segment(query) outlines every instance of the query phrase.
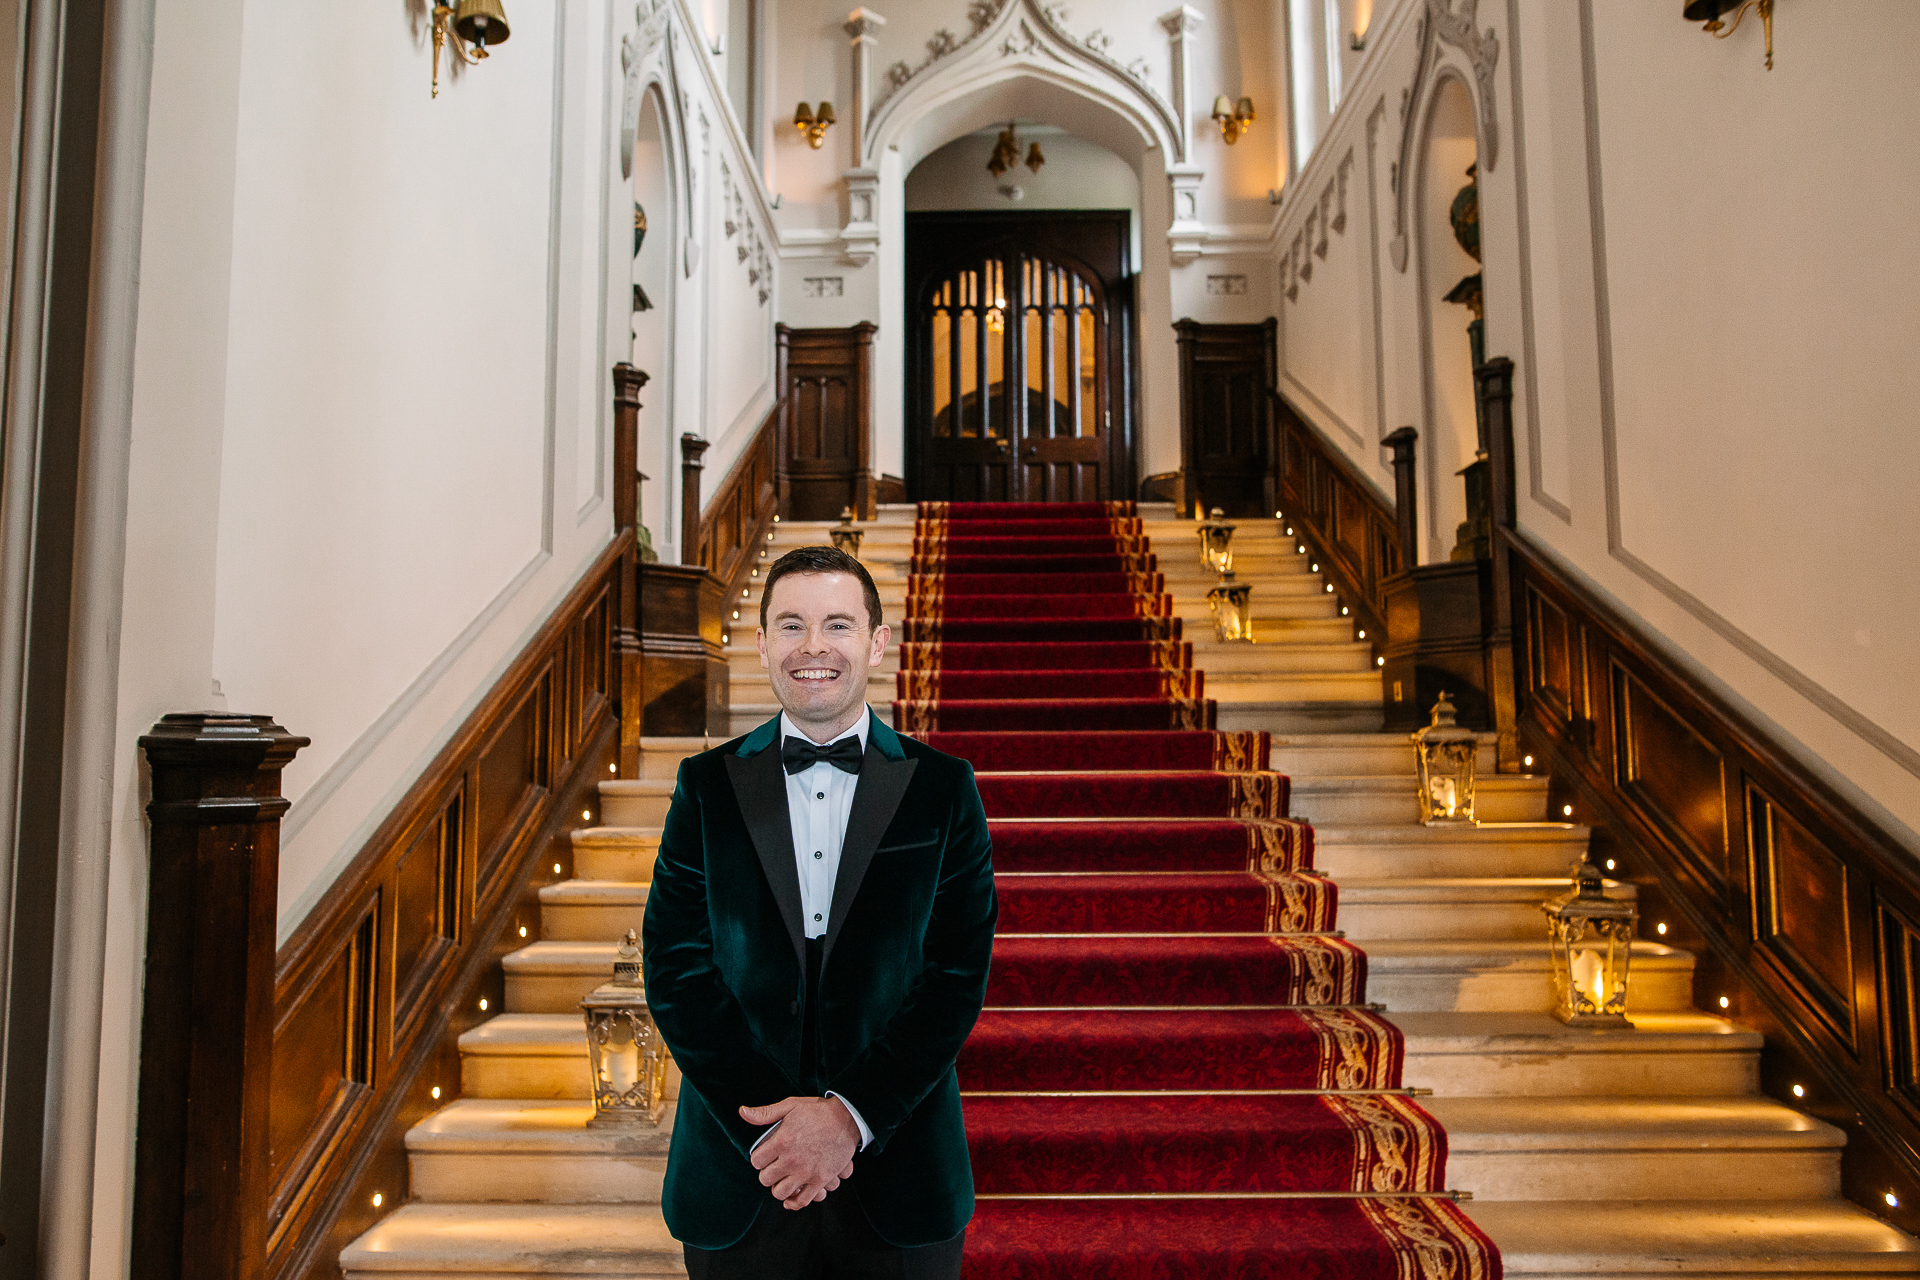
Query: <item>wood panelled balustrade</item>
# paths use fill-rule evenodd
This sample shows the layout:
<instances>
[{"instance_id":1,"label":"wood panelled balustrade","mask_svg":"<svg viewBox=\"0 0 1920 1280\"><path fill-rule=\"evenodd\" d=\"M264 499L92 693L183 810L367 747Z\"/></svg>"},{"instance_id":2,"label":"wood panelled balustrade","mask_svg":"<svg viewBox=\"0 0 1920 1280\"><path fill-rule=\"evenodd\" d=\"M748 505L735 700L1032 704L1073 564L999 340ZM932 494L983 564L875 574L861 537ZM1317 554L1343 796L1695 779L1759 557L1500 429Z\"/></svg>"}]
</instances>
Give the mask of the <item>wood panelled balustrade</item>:
<instances>
[{"instance_id":1,"label":"wood panelled balustrade","mask_svg":"<svg viewBox=\"0 0 1920 1280\"><path fill-rule=\"evenodd\" d=\"M570 874L570 830L598 808L596 785L615 760L617 675L613 641L623 582L631 583L631 532L615 539L279 951L273 990L271 1140L266 1187L265 1277L275 1280L336 1276L339 1250L405 1197L408 1183L405 1131L460 1091L458 1036L502 1008L501 956L539 932L538 889Z\"/></svg>"},{"instance_id":2,"label":"wood panelled balustrade","mask_svg":"<svg viewBox=\"0 0 1920 1280\"><path fill-rule=\"evenodd\" d=\"M736 589L738 581L747 576L757 548L779 512L779 423L786 406L784 399L770 408L754 435L704 504L699 502L697 480L685 487L691 499L686 510L699 513L697 523L687 517L692 536L683 542L682 563L703 567L729 588ZM683 468L698 467L698 455L704 452L708 443L690 435L682 435Z\"/></svg>"},{"instance_id":3,"label":"wood panelled balustrade","mask_svg":"<svg viewBox=\"0 0 1920 1280\"><path fill-rule=\"evenodd\" d=\"M1378 657L1387 641L1387 579L1400 572L1412 557L1403 554L1397 512L1348 458L1316 431L1282 395L1271 391L1274 440L1276 510L1336 586L1336 590Z\"/></svg>"}]
</instances>

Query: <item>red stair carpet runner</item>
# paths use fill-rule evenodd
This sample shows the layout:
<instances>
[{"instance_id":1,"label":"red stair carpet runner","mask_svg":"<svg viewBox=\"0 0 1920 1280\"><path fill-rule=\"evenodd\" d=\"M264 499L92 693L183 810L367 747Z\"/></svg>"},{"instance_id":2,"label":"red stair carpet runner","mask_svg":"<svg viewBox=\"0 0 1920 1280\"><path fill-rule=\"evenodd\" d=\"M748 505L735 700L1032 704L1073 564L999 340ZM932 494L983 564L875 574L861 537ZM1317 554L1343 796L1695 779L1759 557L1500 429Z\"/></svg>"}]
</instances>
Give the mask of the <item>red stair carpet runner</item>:
<instances>
[{"instance_id":1,"label":"red stair carpet runner","mask_svg":"<svg viewBox=\"0 0 1920 1280\"><path fill-rule=\"evenodd\" d=\"M1336 932L1336 886L1312 871L1312 828L1288 819L1288 778L1269 770L1267 734L1213 732L1214 715L1132 504L924 504L920 505L894 715L897 728L974 762L992 827L1001 912L986 1009L959 1062L979 1204L966 1249L966 1280L1499 1280L1494 1245L1444 1194L1446 1134L1400 1087L1402 1036L1365 1003L1366 955Z\"/></svg>"}]
</instances>

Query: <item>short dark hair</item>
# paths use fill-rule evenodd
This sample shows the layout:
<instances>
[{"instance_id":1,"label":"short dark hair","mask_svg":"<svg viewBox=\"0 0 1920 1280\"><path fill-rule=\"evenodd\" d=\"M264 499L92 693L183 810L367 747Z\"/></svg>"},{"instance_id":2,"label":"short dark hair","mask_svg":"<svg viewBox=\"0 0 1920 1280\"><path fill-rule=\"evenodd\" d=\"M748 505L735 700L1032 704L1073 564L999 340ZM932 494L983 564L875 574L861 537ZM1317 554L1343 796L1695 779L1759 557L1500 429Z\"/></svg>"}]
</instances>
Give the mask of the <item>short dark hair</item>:
<instances>
[{"instance_id":1,"label":"short dark hair","mask_svg":"<svg viewBox=\"0 0 1920 1280\"><path fill-rule=\"evenodd\" d=\"M766 573L759 608L760 627L763 631L767 626L769 602L775 585L781 578L790 574L844 573L854 576L861 584L864 603L869 615L869 630L875 630L882 624L881 602L876 586L868 571L857 559L835 547L818 545L795 548L779 558Z\"/></svg>"}]
</instances>

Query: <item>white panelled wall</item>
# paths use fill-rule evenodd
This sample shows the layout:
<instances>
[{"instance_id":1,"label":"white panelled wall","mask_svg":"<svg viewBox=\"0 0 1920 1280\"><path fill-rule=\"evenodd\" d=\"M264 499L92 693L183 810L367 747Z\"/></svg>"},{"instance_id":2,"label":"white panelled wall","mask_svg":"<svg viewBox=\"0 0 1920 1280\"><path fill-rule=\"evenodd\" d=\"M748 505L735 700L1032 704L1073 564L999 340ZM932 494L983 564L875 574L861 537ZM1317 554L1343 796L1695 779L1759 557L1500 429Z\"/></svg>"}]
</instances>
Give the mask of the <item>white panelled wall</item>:
<instances>
[{"instance_id":1,"label":"white panelled wall","mask_svg":"<svg viewBox=\"0 0 1920 1280\"><path fill-rule=\"evenodd\" d=\"M1472 454L1470 388L1459 380L1466 311L1438 301L1468 265L1442 220L1466 162L1478 158L1488 354L1513 358L1521 528L1657 636L1681 664L1777 731L1814 769L1920 850L1920 591L1909 568L1920 547L1905 491L1920 462L1920 440L1910 428L1920 369L1906 354L1920 279L1920 230L1907 212L1920 195L1908 124L1920 113L1920 86L1906 70L1920 54L1920 32L1898 0L1800 0L1776 16L1774 71L1765 70L1758 21L1716 42L1667 5L1479 3L1473 24L1421 20L1440 0L1374 4L1365 49L1346 70L1344 100L1283 202L1277 238L1281 389L1389 493L1393 483L1380 437L1404 424L1420 430L1423 560L1445 560L1464 504L1454 472Z\"/></svg>"}]
</instances>

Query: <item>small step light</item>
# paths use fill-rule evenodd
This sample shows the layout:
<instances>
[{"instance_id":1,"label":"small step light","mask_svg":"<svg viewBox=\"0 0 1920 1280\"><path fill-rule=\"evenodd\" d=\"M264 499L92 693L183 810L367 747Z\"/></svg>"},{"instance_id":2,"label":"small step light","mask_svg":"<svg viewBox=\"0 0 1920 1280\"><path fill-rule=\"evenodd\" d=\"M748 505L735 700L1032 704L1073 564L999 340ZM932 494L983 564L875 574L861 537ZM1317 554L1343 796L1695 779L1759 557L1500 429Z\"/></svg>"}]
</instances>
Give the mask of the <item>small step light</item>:
<instances>
[{"instance_id":1,"label":"small step light","mask_svg":"<svg viewBox=\"0 0 1920 1280\"><path fill-rule=\"evenodd\" d=\"M442 1094L442 1088L437 1085L432 1087L430 1094L431 1098L437 1100L441 1098Z\"/></svg>"},{"instance_id":2,"label":"small step light","mask_svg":"<svg viewBox=\"0 0 1920 1280\"><path fill-rule=\"evenodd\" d=\"M1327 593L1331 593L1334 591L1334 587L1330 584L1325 585L1325 590Z\"/></svg>"},{"instance_id":3,"label":"small step light","mask_svg":"<svg viewBox=\"0 0 1920 1280\"><path fill-rule=\"evenodd\" d=\"M1360 629L1357 634L1358 639L1366 639L1366 633L1365 629Z\"/></svg>"},{"instance_id":4,"label":"small step light","mask_svg":"<svg viewBox=\"0 0 1920 1280\"><path fill-rule=\"evenodd\" d=\"M1347 606L1342 606L1340 610L1341 616L1348 616L1349 610Z\"/></svg>"},{"instance_id":5,"label":"small step light","mask_svg":"<svg viewBox=\"0 0 1920 1280\"><path fill-rule=\"evenodd\" d=\"M582 815L583 820L591 820L591 810L583 810Z\"/></svg>"},{"instance_id":6,"label":"small step light","mask_svg":"<svg viewBox=\"0 0 1920 1280\"><path fill-rule=\"evenodd\" d=\"M608 769L609 773L616 774L617 776L618 769L617 762L609 762Z\"/></svg>"},{"instance_id":7,"label":"small step light","mask_svg":"<svg viewBox=\"0 0 1920 1280\"><path fill-rule=\"evenodd\" d=\"M1534 762L1534 756L1528 755L1523 758L1523 764L1527 767L1531 767Z\"/></svg>"},{"instance_id":8,"label":"small step light","mask_svg":"<svg viewBox=\"0 0 1920 1280\"><path fill-rule=\"evenodd\" d=\"M478 1002L478 1009L483 1012L488 1010L489 1004L488 1000L483 997Z\"/></svg>"},{"instance_id":9,"label":"small step light","mask_svg":"<svg viewBox=\"0 0 1920 1280\"><path fill-rule=\"evenodd\" d=\"M739 620L740 614L739 609L732 610L732 620Z\"/></svg>"},{"instance_id":10,"label":"small step light","mask_svg":"<svg viewBox=\"0 0 1920 1280\"><path fill-rule=\"evenodd\" d=\"M1663 936L1667 933L1668 927L1665 922L1661 922L1656 925L1656 931L1658 935Z\"/></svg>"},{"instance_id":11,"label":"small step light","mask_svg":"<svg viewBox=\"0 0 1920 1280\"><path fill-rule=\"evenodd\" d=\"M519 937L524 938L528 936L528 928L524 925L518 926L518 933Z\"/></svg>"},{"instance_id":12,"label":"small step light","mask_svg":"<svg viewBox=\"0 0 1920 1280\"><path fill-rule=\"evenodd\" d=\"M1605 865L1607 870L1612 871L1616 869L1616 861L1613 859L1607 859Z\"/></svg>"},{"instance_id":13,"label":"small step light","mask_svg":"<svg viewBox=\"0 0 1920 1280\"><path fill-rule=\"evenodd\" d=\"M373 1194L371 1202L373 1207L378 1208L383 1205L383 1193L377 1192Z\"/></svg>"},{"instance_id":14,"label":"small step light","mask_svg":"<svg viewBox=\"0 0 1920 1280\"><path fill-rule=\"evenodd\" d=\"M1297 554L1303 555L1307 552L1304 546L1297 546L1296 550Z\"/></svg>"},{"instance_id":15,"label":"small step light","mask_svg":"<svg viewBox=\"0 0 1920 1280\"><path fill-rule=\"evenodd\" d=\"M1722 995L1718 1000L1719 1007L1724 1010L1730 1008L1730 1001L1729 997Z\"/></svg>"},{"instance_id":16,"label":"small step light","mask_svg":"<svg viewBox=\"0 0 1920 1280\"><path fill-rule=\"evenodd\" d=\"M1292 526L1288 526L1285 531L1287 536L1293 536L1295 532Z\"/></svg>"},{"instance_id":17,"label":"small step light","mask_svg":"<svg viewBox=\"0 0 1920 1280\"><path fill-rule=\"evenodd\" d=\"M560 874L562 870L562 865L557 862L553 866L553 870L555 874Z\"/></svg>"},{"instance_id":18,"label":"small step light","mask_svg":"<svg viewBox=\"0 0 1920 1280\"><path fill-rule=\"evenodd\" d=\"M1376 667L1384 667L1384 657L1376 657Z\"/></svg>"},{"instance_id":19,"label":"small step light","mask_svg":"<svg viewBox=\"0 0 1920 1280\"><path fill-rule=\"evenodd\" d=\"M1803 1086L1799 1084L1792 1085L1792 1093L1797 1098L1805 1098L1805 1091Z\"/></svg>"},{"instance_id":20,"label":"small step light","mask_svg":"<svg viewBox=\"0 0 1920 1280\"><path fill-rule=\"evenodd\" d=\"M1573 815L1574 810L1572 804L1563 805L1563 816L1570 817Z\"/></svg>"},{"instance_id":21,"label":"small step light","mask_svg":"<svg viewBox=\"0 0 1920 1280\"><path fill-rule=\"evenodd\" d=\"M776 524L780 523L781 517L777 514L772 517L772 522ZM769 535L770 539L771 535Z\"/></svg>"},{"instance_id":22,"label":"small step light","mask_svg":"<svg viewBox=\"0 0 1920 1280\"><path fill-rule=\"evenodd\" d=\"M1884 1200L1889 1207L1898 1208L1900 1203L1895 1193L1891 1192L1887 1192L1884 1196Z\"/></svg>"}]
</instances>

